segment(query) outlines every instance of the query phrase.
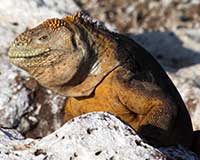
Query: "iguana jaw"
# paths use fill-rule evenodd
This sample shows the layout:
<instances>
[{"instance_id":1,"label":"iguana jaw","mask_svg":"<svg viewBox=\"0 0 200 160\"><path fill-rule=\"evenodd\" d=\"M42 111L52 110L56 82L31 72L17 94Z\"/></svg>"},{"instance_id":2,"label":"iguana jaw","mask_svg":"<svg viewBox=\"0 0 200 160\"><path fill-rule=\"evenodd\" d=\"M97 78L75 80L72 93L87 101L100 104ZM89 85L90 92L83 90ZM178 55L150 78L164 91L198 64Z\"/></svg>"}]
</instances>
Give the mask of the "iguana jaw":
<instances>
[{"instance_id":1,"label":"iguana jaw","mask_svg":"<svg viewBox=\"0 0 200 160\"><path fill-rule=\"evenodd\" d=\"M53 51L49 48L40 48L36 49L22 48L17 48L11 47L8 53L9 57L9 60L14 64L24 69L25 70L29 71L30 68L40 66L47 66L55 60L53 58L49 59L48 63L44 60L48 58L52 52Z\"/></svg>"},{"instance_id":2,"label":"iguana jaw","mask_svg":"<svg viewBox=\"0 0 200 160\"><path fill-rule=\"evenodd\" d=\"M48 48L39 48L35 49L21 48L17 49L16 47L11 47L8 53L8 55L10 59L23 58L31 58L38 57L49 52L52 49Z\"/></svg>"}]
</instances>

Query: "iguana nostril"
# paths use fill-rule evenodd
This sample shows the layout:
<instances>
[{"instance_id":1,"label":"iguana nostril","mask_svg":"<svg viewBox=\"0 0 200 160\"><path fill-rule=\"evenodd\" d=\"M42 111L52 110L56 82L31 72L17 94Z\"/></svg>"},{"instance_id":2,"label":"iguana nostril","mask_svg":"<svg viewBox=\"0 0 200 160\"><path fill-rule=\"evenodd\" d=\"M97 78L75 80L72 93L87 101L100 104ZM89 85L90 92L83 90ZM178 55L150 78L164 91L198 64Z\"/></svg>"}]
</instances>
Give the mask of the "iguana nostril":
<instances>
[{"instance_id":1,"label":"iguana nostril","mask_svg":"<svg viewBox=\"0 0 200 160\"><path fill-rule=\"evenodd\" d=\"M19 47L26 46L29 42L30 44L31 39L25 39L23 40L18 40L14 41L14 46Z\"/></svg>"},{"instance_id":2,"label":"iguana nostril","mask_svg":"<svg viewBox=\"0 0 200 160\"><path fill-rule=\"evenodd\" d=\"M29 43L31 42L31 38L30 38L25 34L20 35L22 36L17 37L15 41L14 42L14 46L18 47L25 46Z\"/></svg>"},{"instance_id":3,"label":"iguana nostril","mask_svg":"<svg viewBox=\"0 0 200 160\"><path fill-rule=\"evenodd\" d=\"M15 45L16 46L18 47L23 46L24 43L20 42L16 42L14 43Z\"/></svg>"}]
</instances>

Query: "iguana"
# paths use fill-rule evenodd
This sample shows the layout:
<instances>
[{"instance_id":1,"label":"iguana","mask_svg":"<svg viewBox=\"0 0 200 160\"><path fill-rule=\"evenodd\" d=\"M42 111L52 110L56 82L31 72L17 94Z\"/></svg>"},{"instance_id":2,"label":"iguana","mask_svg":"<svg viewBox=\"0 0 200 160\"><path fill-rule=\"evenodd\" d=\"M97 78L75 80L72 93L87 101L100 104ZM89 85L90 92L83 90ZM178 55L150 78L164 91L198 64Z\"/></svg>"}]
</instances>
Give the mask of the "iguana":
<instances>
[{"instance_id":1,"label":"iguana","mask_svg":"<svg viewBox=\"0 0 200 160\"><path fill-rule=\"evenodd\" d=\"M143 48L133 40L121 34L112 32L108 30L100 23L95 21L86 14L81 11L73 15L67 16L61 19L53 18L45 21L36 27L28 30L21 34L15 39L10 48L8 54L11 62L30 73L41 85L61 95L69 97L66 106L66 120L88 112L99 111L109 112L117 116L132 126L140 136L144 138L151 144L155 146L164 146L180 144L187 148L191 147L193 131L190 117L183 101L177 90L165 72L155 59Z\"/></svg>"}]
</instances>

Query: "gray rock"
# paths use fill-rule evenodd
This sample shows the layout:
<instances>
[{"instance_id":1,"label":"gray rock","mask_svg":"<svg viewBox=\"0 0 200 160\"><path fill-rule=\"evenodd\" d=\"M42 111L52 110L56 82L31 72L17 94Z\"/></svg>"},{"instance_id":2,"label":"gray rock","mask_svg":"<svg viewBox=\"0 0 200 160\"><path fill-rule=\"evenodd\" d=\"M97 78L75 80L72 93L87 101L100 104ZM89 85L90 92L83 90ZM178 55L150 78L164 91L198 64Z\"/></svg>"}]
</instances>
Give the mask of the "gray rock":
<instances>
[{"instance_id":1,"label":"gray rock","mask_svg":"<svg viewBox=\"0 0 200 160\"><path fill-rule=\"evenodd\" d=\"M129 35L140 44L152 54L163 66L166 70L170 72L174 72L181 68L186 67L188 67L200 63L200 47L196 47L200 45L197 43L193 43L195 42L188 38L186 40L186 31L189 31L187 30L183 31L171 32L158 32L160 31L154 32L145 32L141 34L135 35ZM182 40L184 39L185 41Z\"/></svg>"},{"instance_id":2,"label":"gray rock","mask_svg":"<svg viewBox=\"0 0 200 160\"><path fill-rule=\"evenodd\" d=\"M196 154L192 152L187 150L180 146L173 146L171 147L159 148L160 151L165 154L170 158L174 159L175 160L195 160L199 159Z\"/></svg>"}]
</instances>

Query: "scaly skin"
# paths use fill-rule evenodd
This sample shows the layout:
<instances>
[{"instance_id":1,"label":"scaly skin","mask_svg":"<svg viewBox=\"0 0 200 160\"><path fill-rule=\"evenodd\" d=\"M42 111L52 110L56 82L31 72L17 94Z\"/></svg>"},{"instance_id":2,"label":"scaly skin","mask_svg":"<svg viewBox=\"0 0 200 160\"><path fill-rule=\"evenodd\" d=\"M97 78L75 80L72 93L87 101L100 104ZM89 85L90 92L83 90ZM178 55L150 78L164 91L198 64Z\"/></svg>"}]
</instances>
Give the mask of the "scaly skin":
<instances>
[{"instance_id":1,"label":"scaly skin","mask_svg":"<svg viewBox=\"0 0 200 160\"><path fill-rule=\"evenodd\" d=\"M91 19L81 12L73 16L67 16L62 19L51 19L47 20L38 26L23 33L17 37L11 46L9 51L9 55L11 62L29 72L42 85L58 93L69 97L67 102L66 111L66 120L85 113L95 111L103 111L110 112L114 114L130 124L135 130L151 144L155 146L163 146L180 144L188 148L191 146L193 130L190 117L184 104L178 92L164 71L154 58L145 50L132 40L120 34L110 32L100 25L95 24Z\"/></svg>"}]
</instances>

